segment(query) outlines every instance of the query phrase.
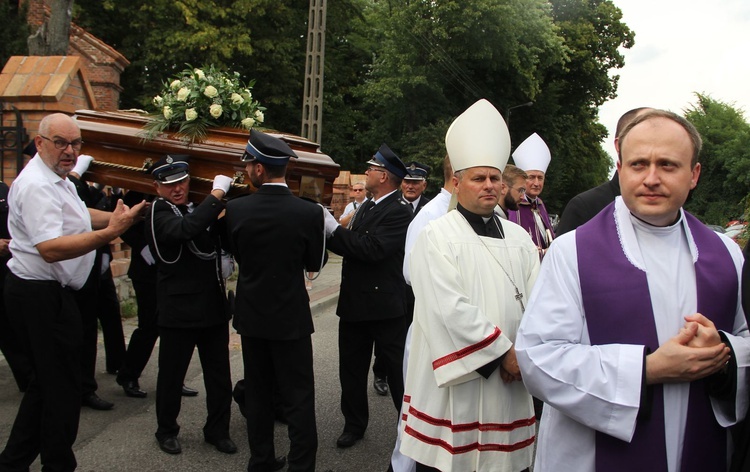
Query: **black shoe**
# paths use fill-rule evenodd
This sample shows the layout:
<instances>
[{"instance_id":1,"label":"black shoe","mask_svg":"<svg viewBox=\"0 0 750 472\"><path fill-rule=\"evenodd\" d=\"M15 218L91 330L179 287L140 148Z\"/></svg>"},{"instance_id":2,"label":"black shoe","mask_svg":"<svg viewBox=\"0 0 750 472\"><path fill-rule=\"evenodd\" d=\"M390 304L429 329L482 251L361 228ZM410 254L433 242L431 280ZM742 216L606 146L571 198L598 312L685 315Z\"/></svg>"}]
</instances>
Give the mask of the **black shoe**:
<instances>
[{"instance_id":1,"label":"black shoe","mask_svg":"<svg viewBox=\"0 0 750 472\"><path fill-rule=\"evenodd\" d=\"M382 378L375 377L373 384L374 389L378 395L382 396L386 396L388 393L388 385L386 379Z\"/></svg>"},{"instance_id":2,"label":"black shoe","mask_svg":"<svg viewBox=\"0 0 750 472\"><path fill-rule=\"evenodd\" d=\"M170 436L165 438L158 441L160 449L165 452L169 454L179 454L182 452L180 444L176 436Z\"/></svg>"},{"instance_id":3,"label":"black shoe","mask_svg":"<svg viewBox=\"0 0 750 472\"><path fill-rule=\"evenodd\" d=\"M123 389L126 396L134 398L146 398L148 393L142 390L141 391L138 381L126 381L121 384Z\"/></svg>"},{"instance_id":4,"label":"black shoe","mask_svg":"<svg viewBox=\"0 0 750 472\"><path fill-rule=\"evenodd\" d=\"M181 395L184 397L193 397L197 396L199 392L196 390L189 388L184 385L182 386Z\"/></svg>"},{"instance_id":5,"label":"black shoe","mask_svg":"<svg viewBox=\"0 0 750 472\"><path fill-rule=\"evenodd\" d=\"M220 452L228 454L233 454L237 452L237 447L233 441L229 438L223 438L225 439L212 440L206 439L205 441L213 446Z\"/></svg>"},{"instance_id":6,"label":"black shoe","mask_svg":"<svg viewBox=\"0 0 750 472\"><path fill-rule=\"evenodd\" d=\"M360 435L350 432L344 431L337 440L336 444L338 448L348 448L352 446L364 436L360 434Z\"/></svg>"},{"instance_id":7,"label":"black shoe","mask_svg":"<svg viewBox=\"0 0 750 472\"><path fill-rule=\"evenodd\" d=\"M260 470L264 470L268 472L275 472L282 469L286 465L287 461L285 456L281 456L276 458L273 463L267 465L267 468Z\"/></svg>"},{"instance_id":8,"label":"black shoe","mask_svg":"<svg viewBox=\"0 0 750 472\"><path fill-rule=\"evenodd\" d=\"M82 397L82 406L86 406L93 409L98 410L109 410L113 408L114 404L105 400L101 399L97 394L93 392Z\"/></svg>"}]
</instances>

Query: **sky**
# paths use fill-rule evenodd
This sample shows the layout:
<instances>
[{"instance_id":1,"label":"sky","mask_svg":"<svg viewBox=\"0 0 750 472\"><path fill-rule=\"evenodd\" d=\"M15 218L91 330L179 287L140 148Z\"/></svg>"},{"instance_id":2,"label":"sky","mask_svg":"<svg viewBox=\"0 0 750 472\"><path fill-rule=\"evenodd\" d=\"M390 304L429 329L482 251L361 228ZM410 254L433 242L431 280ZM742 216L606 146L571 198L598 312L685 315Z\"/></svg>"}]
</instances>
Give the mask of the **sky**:
<instances>
[{"instance_id":1,"label":"sky","mask_svg":"<svg viewBox=\"0 0 750 472\"><path fill-rule=\"evenodd\" d=\"M665 109L681 114L696 103L695 92L706 94L744 111L747 120L750 115L750 0L612 0L622 10L624 23L635 33L635 45L630 49L620 49L625 57L625 66L610 73L620 75L616 99L609 101L600 107L600 122L608 128L609 136L603 144L606 151L616 158L613 142L616 123L620 116L630 109L645 106Z\"/></svg>"}]
</instances>

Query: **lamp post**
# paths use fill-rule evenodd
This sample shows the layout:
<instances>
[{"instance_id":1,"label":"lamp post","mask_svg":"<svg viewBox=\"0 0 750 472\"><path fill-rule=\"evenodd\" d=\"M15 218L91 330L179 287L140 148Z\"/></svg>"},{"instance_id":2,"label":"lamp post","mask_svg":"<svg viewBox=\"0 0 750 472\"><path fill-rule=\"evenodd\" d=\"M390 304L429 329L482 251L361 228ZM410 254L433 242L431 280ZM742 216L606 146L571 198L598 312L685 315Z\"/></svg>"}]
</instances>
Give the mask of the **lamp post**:
<instances>
[{"instance_id":1,"label":"lamp post","mask_svg":"<svg viewBox=\"0 0 750 472\"><path fill-rule=\"evenodd\" d=\"M511 111L518 108L527 107L533 106L534 102L530 101L525 103L514 106L507 108L506 113L506 124L510 130L510 123Z\"/></svg>"}]
</instances>

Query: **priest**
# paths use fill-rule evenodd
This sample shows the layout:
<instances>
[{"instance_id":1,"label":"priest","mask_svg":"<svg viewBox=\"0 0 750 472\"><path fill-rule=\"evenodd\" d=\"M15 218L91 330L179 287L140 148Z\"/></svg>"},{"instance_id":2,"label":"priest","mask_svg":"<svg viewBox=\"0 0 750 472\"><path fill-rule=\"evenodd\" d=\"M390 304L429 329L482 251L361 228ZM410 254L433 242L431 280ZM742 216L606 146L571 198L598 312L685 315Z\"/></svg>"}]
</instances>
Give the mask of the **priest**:
<instances>
[{"instance_id":1,"label":"priest","mask_svg":"<svg viewBox=\"0 0 750 472\"><path fill-rule=\"evenodd\" d=\"M547 255L518 334L517 354L525 384L531 393L546 403L541 421L535 471L726 471L731 448L727 428L745 417L748 402L747 367L750 363L750 340L740 300L739 280L742 263L742 252L733 241L710 230L681 207L697 183L701 168L698 158L702 140L693 125L675 113L653 110L638 116L621 132L617 166L622 195L586 224L554 241Z\"/></svg>"},{"instance_id":2,"label":"priest","mask_svg":"<svg viewBox=\"0 0 750 472\"><path fill-rule=\"evenodd\" d=\"M537 133L533 134L523 141L513 153L515 165L527 173L525 195L520 201L517 210L508 211L508 219L522 226L532 238L538 248L541 258L545 253L555 235L546 207L540 196L544 188L547 169L551 160L551 153L545 142Z\"/></svg>"},{"instance_id":3,"label":"priest","mask_svg":"<svg viewBox=\"0 0 750 472\"><path fill-rule=\"evenodd\" d=\"M455 120L446 134L446 146L455 173L453 177L458 208L426 225L419 235L410 256L411 283L415 294L415 311L402 414L401 452L417 462L416 471L521 471L530 467L535 434L535 421L532 400L521 381L514 348L515 334L539 268L537 251L527 232L517 225L502 220L494 213L501 191L502 171L509 157L510 141L507 127L498 111L487 100L479 100Z\"/></svg>"}]
</instances>

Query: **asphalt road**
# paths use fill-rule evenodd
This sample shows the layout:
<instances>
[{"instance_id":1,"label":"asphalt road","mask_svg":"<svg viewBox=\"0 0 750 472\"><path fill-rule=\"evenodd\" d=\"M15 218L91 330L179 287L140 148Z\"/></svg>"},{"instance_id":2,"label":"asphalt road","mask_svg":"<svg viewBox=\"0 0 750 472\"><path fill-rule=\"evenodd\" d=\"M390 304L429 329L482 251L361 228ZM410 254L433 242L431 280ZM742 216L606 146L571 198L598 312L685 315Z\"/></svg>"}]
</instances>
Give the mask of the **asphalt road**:
<instances>
[{"instance_id":1,"label":"asphalt road","mask_svg":"<svg viewBox=\"0 0 750 472\"><path fill-rule=\"evenodd\" d=\"M180 417L182 454L168 455L159 449L154 435L156 424L154 403L156 379L156 349L140 381L141 387L150 393L146 399L134 399L126 397L111 375L105 373L103 358L104 352L100 342L97 375L100 396L117 404L113 410L102 412L86 408L82 410L78 437L74 447L80 471L134 471L241 471L246 469L249 453L245 424L237 406L233 404L230 434L240 450L234 455L221 454L203 441L202 428L205 417L205 394L198 356L194 357L186 378L186 385L200 390L199 397L183 399ZM319 311L315 318L316 332L313 336L315 355L316 401L319 441L317 471L354 472L382 472L387 469L396 434L397 414L389 397L378 397L369 386L370 408L370 425L365 437L351 449L338 449L334 443L344 427L339 405L340 386L338 376L337 319L334 304ZM4 447L21 398L6 362L0 356L0 447ZM242 379L242 360L237 337L233 336L230 348L233 381ZM289 446L286 425L276 423L276 455L286 455ZM30 470L40 471L38 459ZM125 322L135 324L134 319Z\"/></svg>"}]
</instances>

